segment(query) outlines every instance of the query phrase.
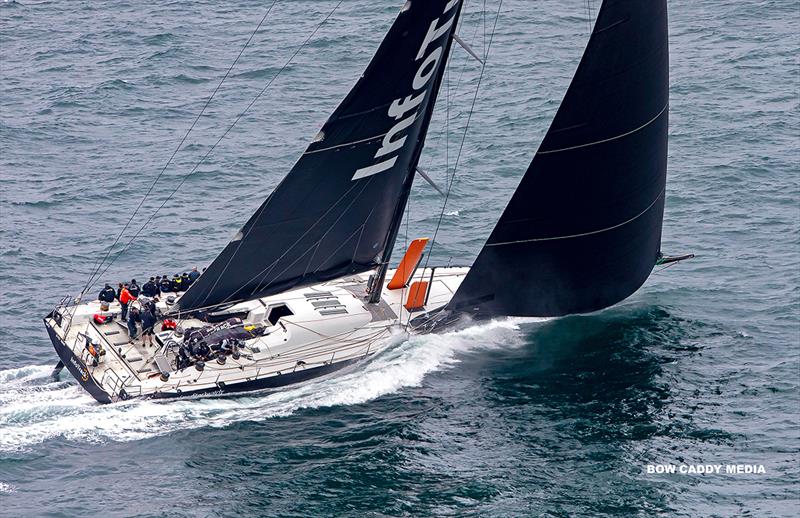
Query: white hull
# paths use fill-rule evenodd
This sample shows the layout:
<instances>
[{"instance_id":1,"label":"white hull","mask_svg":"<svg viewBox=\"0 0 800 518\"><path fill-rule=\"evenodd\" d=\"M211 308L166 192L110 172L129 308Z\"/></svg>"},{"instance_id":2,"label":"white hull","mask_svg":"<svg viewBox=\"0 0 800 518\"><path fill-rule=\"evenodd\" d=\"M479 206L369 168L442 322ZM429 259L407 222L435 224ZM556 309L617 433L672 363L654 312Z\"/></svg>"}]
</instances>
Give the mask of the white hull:
<instances>
[{"instance_id":1,"label":"white hull","mask_svg":"<svg viewBox=\"0 0 800 518\"><path fill-rule=\"evenodd\" d=\"M366 301L366 287L369 274L356 275L259 299L239 303L214 315L220 317L230 314L241 316L245 323L267 326L264 334L244 341L236 356L226 355L224 365L212 360L206 361L202 372L194 366L176 369L176 359L183 336L170 330L159 332L160 322L156 326L156 346L146 347L139 338L131 343L126 326L118 320L121 308L118 302L112 303L108 312L101 312L99 301L59 307L44 320L62 362L78 380L100 402L110 402L137 397L164 398L218 392L234 392L279 387L328 374L404 340L414 331L406 324L415 316L442 307L449 301L468 271L465 267L436 268L425 305L410 312L403 306L409 295L409 288L393 290L383 289L380 303L371 304ZM96 366L85 346L87 338L98 341L106 352ZM211 324L191 318L177 321L182 329L201 328ZM115 314L115 322L98 325L92 320L95 314ZM431 269L418 270L413 280L430 280ZM156 304L163 313L169 309L163 298Z\"/></svg>"}]
</instances>

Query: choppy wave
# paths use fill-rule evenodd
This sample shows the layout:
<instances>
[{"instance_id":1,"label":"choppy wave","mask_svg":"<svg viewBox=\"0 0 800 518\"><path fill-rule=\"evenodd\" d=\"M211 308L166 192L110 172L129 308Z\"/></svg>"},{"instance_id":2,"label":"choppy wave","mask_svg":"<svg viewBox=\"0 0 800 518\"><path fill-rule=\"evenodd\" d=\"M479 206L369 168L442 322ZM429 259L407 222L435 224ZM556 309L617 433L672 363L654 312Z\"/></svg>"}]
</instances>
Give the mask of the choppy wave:
<instances>
[{"instance_id":1,"label":"choppy wave","mask_svg":"<svg viewBox=\"0 0 800 518\"><path fill-rule=\"evenodd\" d=\"M170 402L132 401L100 406L81 387L70 381L55 381L50 378L52 366L38 365L0 371L0 451L24 450L51 439L60 438L83 442L132 441L182 430L211 426L223 427L236 422L261 420L290 415L300 410L363 403L408 387L419 386L427 374L449 368L459 362L458 354L523 343L518 331L522 318L496 321L447 334L416 336L341 374L275 392L250 394L235 397L189 398Z\"/></svg>"}]
</instances>

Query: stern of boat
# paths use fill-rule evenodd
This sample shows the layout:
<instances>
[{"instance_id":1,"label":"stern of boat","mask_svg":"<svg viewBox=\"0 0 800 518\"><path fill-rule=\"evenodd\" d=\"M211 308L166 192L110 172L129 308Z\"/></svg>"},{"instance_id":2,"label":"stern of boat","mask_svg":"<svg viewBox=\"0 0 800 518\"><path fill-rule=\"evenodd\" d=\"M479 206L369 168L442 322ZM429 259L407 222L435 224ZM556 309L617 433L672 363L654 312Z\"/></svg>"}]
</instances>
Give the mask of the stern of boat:
<instances>
[{"instance_id":1,"label":"stern of boat","mask_svg":"<svg viewBox=\"0 0 800 518\"><path fill-rule=\"evenodd\" d=\"M86 363L86 359L75 353L67 344L66 340L62 335L63 330L61 328L64 316L57 307L44 318L44 324L54 348L61 362L85 390L100 403L110 403L115 399L101 387L92 375Z\"/></svg>"}]
</instances>

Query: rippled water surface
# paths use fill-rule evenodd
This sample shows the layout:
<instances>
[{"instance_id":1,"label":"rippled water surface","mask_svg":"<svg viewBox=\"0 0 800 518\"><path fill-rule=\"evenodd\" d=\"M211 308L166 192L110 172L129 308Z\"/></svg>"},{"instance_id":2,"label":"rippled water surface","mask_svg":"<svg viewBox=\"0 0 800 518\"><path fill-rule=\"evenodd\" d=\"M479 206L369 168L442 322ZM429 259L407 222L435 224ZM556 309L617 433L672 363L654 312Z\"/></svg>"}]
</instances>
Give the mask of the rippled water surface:
<instances>
[{"instance_id":1,"label":"rippled water surface","mask_svg":"<svg viewBox=\"0 0 800 518\"><path fill-rule=\"evenodd\" d=\"M99 406L69 378L49 379L55 357L40 320L62 295L79 291L93 263L126 221L271 2L261 0L57 2L0 2L0 298L0 514L14 516L481 515L629 516L634 514L792 516L800 513L800 288L799 129L798 118L800 9L795 1L731 2L720 0L670 1L671 89L669 178L663 249L667 252L699 254L697 259L655 274L641 290L622 304L599 314L550 320L502 320L447 335L414 338L342 375L273 393L161 403L139 402ZM104 277L109 281L173 272L210 261L281 178L363 70L402 2L345 0L335 13ZM574 72L599 1L504 0L490 57L432 263L471 262L535 151ZM335 5L333 0L279 0L132 225L138 228ZM456 47L421 163L441 185L456 154L478 76L478 64ZM746 475L658 475L645 472L650 463L763 463L766 473ZM460 34L482 55L499 2L469 0ZM433 233L442 198L422 182L414 188L409 221L410 237Z\"/></svg>"}]
</instances>

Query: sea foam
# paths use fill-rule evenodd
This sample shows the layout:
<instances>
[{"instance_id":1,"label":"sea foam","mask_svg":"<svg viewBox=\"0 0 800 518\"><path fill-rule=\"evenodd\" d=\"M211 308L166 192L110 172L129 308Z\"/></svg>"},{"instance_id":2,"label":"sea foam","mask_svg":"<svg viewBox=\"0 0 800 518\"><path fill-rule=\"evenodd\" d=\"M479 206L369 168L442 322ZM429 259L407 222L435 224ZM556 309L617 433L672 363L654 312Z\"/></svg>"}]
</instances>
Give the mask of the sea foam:
<instances>
[{"instance_id":1,"label":"sea foam","mask_svg":"<svg viewBox=\"0 0 800 518\"><path fill-rule=\"evenodd\" d=\"M300 410L341 405L360 404L403 389L420 385L427 374L450 368L459 362L459 354L522 343L518 329L522 319L505 319L474 326L460 331L436 335L412 336L409 340L390 347L372 358L331 376L273 392L248 393L238 396L191 398L169 401L137 400L106 405L98 404L66 375L62 374L63 382L50 379L51 366L39 365L0 371L0 451L25 450L36 444L59 437L79 442L132 441L183 430L204 427L222 427L242 421L258 421L292 414Z\"/></svg>"}]
</instances>

